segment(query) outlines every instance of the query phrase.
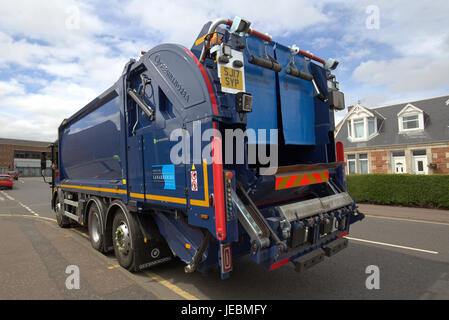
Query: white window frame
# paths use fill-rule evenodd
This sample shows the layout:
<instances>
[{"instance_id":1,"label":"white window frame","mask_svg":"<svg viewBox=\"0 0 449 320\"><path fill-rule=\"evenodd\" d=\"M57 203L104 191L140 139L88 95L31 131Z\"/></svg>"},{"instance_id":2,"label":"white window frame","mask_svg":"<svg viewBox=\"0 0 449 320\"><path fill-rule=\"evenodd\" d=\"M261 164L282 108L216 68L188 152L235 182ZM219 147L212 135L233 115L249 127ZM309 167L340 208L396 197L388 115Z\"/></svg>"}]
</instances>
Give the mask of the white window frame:
<instances>
[{"instance_id":1,"label":"white window frame","mask_svg":"<svg viewBox=\"0 0 449 320\"><path fill-rule=\"evenodd\" d=\"M360 171L360 174L368 174L370 173L369 162L369 157L368 153L359 153L361 154L357 154L357 157L358 167ZM362 173L361 167L361 163L362 161L366 161L367 165L367 171L366 173ZM366 159L360 159L360 155L362 154L366 154Z\"/></svg>"},{"instance_id":2,"label":"white window frame","mask_svg":"<svg viewBox=\"0 0 449 320\"><path fill-rule=\"evenodd\" d=\"M398 114L398 123L399 133L417 132L425 130L424 129L424 115L423 111L416 107L411 104L407 104ZM410 117L412 116L417 116L418 118L418 127L416 128L404 128L403 124L404 120L404 117Z\"/></svg>"},{"instance_id":3,"label":"white window frame","mask_svg":"<svg viewBox=\"0 0 449 320\"><path fill-rule=\"evenodd\" d=\"M370 160L369 162L370 157L368 152L362 153L364 152L360 153L352 154L348 154L346 155L347 167L347 174L362 174L361 171L361 167L360 162L362 161L366 161L367 163L367 173L362 173L365 174L369 174L370 172ZM350 173L349 168L350 167L349 163L352 162L354 163L355 172L354 173ZM368 158L364 159L360 159L360 155L362 154L366 154ZM352 159L349 159L349 156L353 156L356 158Z\"/></svg>"},{"instance_id":4,"label":"white window frame","mask_svg":"<svg viewBox=\"0 0 449 320\"><path fill-rule=\"evenodd\" d=\"M377 127L377 117L365 116L363 117L355 117L348 120L348 137L351 141L355 142L360 141L365 141L369 140L378 134ZM355 129L354 122L357 121L361 121L359 120L363 120L363 136L361 137L355 137ZM374 132L371 134L369 134L369 130L368 119L370 119L371 118L375 119L374 120Z\"/></svg>"},{"instance_id":5,"label":"white window frame","mask_svg":"<svg viewBox=\"0 0 449 320\"><path fill-rule=\"evenodd\" d=\"M356 174L357 172L357 155L355 154L349 154L351 155L347 155L347 166L348 168L347 173L350 174ZM351 162L355 162L354 163L355 172L354 173L350 173L349 169L350 167L349 163ZM349 159L349 156L351 156L353 155L356 157L353 159Z\"/></svg>"}]
</instances>

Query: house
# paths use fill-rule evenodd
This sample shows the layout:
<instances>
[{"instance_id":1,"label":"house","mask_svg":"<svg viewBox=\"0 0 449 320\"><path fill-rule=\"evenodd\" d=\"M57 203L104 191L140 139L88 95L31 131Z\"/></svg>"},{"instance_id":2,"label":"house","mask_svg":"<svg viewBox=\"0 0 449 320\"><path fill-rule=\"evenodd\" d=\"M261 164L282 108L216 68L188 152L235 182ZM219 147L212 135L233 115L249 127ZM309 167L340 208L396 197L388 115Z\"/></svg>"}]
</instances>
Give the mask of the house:
<instances>
[{"instance_id":1,"label":"house","mask_svg":"<svg viewBox=\"0 0 449 320\"><path fill-rule=\"evenodd\" d=\"M335 133L335 141L340 141L344 144L346 167L346 174L359 173L400 173L419 174L449 174L449 95L444 96L392 105L371 108L367 108L359 104L348 108L348 113L341 122L337 125Z\"/></svg>"}]
</instances>

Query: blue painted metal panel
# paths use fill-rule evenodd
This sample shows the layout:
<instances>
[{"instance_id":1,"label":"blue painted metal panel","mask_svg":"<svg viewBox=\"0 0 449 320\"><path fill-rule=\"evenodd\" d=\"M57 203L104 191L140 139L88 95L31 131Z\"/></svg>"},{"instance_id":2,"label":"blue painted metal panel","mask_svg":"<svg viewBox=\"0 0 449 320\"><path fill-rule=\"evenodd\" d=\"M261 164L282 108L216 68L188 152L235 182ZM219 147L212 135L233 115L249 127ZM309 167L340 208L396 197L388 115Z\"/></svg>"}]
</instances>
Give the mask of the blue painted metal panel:
<instances>
[{"instance_id":1,"label":"blue painted metal panel","mask_svg":"<svg viewBox=\"0 0 449 320\"><path fill-rule=\"evenodd\" d=\"M276 58L283 68L279 75L279 82L280 98L282 117L282 122L285 144L302 145L315 145L315 118L314 95L313 86L312 82L289 75L286 72L292 60L297 69L304 72L311 73L309 63L305 61L304 57L299 55L291 56L289 48L278 44L276 47Z\"/></svg>"},{"instance_id":2,"label":"blue painted metal panel","mask_svg":"<svg viewBox=\"0 0 449 320\"><path fill-rule=\"evenodd\" d=\"M119 96L116 97L102 105L85 116L65 127L61 133L60 140L60 151L61 169L64 179L121 179L123 176L121 158L122 147L121 143L120 106Z\"/></svg>"},{"instance_id":3,"label":"blue painted metal panel","mask_svg":"<svg viewBox=\"0 0 449 320\"><path fill-rule=\"evenodd\" d=\"M264 41L254 37L248 37L244 56L245 70L245 81L246 91L252 95L252 112L247 114L247 130L252 129L256 131L259 129L269 130L278 128L277 123L277 111L276 76L274 71L252 64L248 62L250 55L265 58L265 52L272 57L274 56L273 46L272 43L265 46ZM270 141L269 131L266 131L266 138L269 141L259 141L259 143L266 143L277 144L277 141ZM247 140L251 144L258 143L250 135Z\"/></svg>"}]
</instances>

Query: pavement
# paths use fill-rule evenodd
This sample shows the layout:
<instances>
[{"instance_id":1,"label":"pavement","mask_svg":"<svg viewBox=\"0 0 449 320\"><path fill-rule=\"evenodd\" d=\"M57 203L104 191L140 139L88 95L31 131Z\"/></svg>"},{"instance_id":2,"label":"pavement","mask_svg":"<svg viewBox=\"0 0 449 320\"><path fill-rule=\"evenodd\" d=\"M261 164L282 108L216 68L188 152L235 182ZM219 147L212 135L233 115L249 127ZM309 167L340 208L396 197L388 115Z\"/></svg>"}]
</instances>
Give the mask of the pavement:
<instances>
[{"instance_id":1,"label":"pavement","mask_svg":"<svg viewBox=\"0 0 449 320\"><path fill-rule=\"evenodd\" d=\"M178 260L133 274L119 267L113 254L101 254L91 247L86 228L78 227L63 229L56 224L54 214L50 208L50 188L39 178L20 178L13 190L0 191L0 299L164 299L198 299L247 300L284 299L288 300L321 299L449 299L449 232L448 211L380 206L360 205L360 211L366 214L366 219L351 226L348 248L303 273L296 273L290 264L269 272L256 265L247 257L234 260L233 271L230 279L224 281L220 279L218 270L202 273L184 274L184 264ZM366 284L370 275L371 265L379 268L379 289L367 289ZM80 278L79 289L71 289L67 285L71 275L70 271L73 266L78 267Z\"/></svg>"},{"instance_id":2,"label":"pavement","mask_svg":"<svg viewBox=\"0 0 449 320\"><path fill-rule=\"evenodd\" d=\"M402 219L417 220L429 221L438 222L449 223L449 210L436 209L420 208L409 207L389 206L382 205L364 204L358 204L359 210L363 213L374 216L387 217L404 218Z\"/></svg>"}]
</instances>

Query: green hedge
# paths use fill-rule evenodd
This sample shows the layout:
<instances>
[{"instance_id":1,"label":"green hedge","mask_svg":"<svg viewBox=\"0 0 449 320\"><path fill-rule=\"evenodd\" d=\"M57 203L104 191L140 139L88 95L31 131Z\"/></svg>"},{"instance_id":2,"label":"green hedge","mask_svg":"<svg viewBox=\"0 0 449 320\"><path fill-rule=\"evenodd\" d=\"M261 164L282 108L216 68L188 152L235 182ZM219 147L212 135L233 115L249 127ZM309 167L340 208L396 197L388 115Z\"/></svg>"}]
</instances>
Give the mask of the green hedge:
<instances>
[{"instance_id":1,"label":"green hedge","mask_svg":"<svg viewBox=\"0 0 449 320\"><path fill-rule=\"evenodd\" d=\"M449 208L449 175L420 175L398 174L366 174L362 175L347 175L348 193L359 202L363 202L376 204L391 205L413 206L433 208Z\"/></svg>"}]
</instances>

